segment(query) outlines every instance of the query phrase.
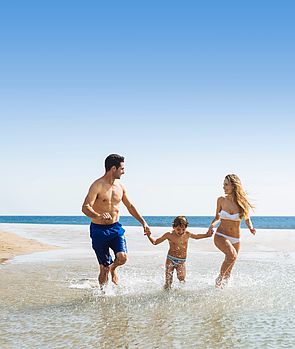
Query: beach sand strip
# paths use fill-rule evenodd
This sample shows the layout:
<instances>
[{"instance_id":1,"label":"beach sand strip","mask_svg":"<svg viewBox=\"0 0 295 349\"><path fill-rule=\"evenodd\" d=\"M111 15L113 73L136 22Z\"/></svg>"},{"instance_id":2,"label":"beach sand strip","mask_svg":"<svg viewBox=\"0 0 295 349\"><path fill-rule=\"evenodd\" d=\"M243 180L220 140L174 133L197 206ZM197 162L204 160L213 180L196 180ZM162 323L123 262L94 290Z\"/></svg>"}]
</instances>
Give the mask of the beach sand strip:
<instances>
[{"instance_id":1,"label":"beach sand strip","mask_svg":"<svg viewBox=\"0 0 295 349\"><path fill-rule=\"evenodd\" d=\"M36 240L21 237L13 233L8 232L0 231L0 264L2 264L15 257L15 256L33 253L36 252L49 251L47 250L59 249L60 247L55 246L42 243Z\"/></svg>"}]
</instances>

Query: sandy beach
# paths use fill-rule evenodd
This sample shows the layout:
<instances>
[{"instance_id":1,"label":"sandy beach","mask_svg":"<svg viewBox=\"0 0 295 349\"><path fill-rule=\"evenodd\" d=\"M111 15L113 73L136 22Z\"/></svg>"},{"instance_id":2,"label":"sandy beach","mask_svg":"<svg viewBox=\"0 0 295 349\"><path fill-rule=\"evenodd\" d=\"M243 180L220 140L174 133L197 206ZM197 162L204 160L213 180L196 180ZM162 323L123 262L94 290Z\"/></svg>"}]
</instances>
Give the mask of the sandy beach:
<instances>
[{"instance_id":1,"label":"sandy beach","mask_svg":"<svg viewBox=\"0 0 295 349\"><path fill-rule=\"evenodd\" d=\"M187 262L187 280L185 285L178 283L175 274L172 291L163 292L164 266L168 247L166 243L155 246L149 243L141 227L125 227L129 257L128 263L119 270L120 286L116 288L109 282L105 293L101 293L97 283L98 267L96 257L92 250L88 225L22 224L2 224L0 236L0 258L12 258L11 263L0 264L0 349L21 348L63 348L74 347L101 348L197 348L224 349L273 348L294 348L295 312L294 274L295 262L295 230L259 229L256 236L252 236L247 229L242 229L242 246L229 286L222 291L214 289L214 281L224 257L214 246L212 239L190 240ZM153 227L153 236L158 236L167 231L169 227ZM205 228L191 228L192 232L203 233Z\"/></svg>"},{"instance_id":2,"label":"sandy beach","mask_svg":"<svg viewBox=\"0 0 295 349\"><path fill-rule=\"evenodd\" d=\"M40 242L36 240L32 239L25 238L18 235L10 232L0 231L0 264L4 263L16 256L28 254L36 252L40 252L54 249L58 249L59 247L46 244Z\"/></svg>"}]
</instances>

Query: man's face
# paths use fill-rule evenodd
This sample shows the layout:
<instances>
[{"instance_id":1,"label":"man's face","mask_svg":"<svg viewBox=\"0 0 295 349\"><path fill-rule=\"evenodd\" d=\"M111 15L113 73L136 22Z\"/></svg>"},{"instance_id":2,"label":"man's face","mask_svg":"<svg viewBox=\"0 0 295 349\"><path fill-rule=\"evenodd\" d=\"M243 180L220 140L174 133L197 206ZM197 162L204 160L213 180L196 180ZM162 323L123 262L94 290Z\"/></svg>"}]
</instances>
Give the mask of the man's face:
<instances>
[{"instance_id":1,"label":"man's face","mask_svg":"<svg viewBox=\"0 0 295 349\"><path fill-rule=\"evenodd\" d=\"M122 177L120 176L124 174L124 162L122 162L121 161L120 166L117 170L115 167L115 170L114 175L115 179L119 179Z\"/></svg>"}]
</instances>

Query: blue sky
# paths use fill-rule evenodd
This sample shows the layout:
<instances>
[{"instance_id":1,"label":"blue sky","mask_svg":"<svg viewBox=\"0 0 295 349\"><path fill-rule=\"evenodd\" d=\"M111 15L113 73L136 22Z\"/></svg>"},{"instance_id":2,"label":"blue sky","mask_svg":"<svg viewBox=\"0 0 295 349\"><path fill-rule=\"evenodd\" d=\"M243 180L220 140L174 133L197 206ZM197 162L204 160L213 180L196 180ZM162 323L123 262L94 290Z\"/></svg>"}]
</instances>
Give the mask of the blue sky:
<instances>
[{"instance_id":1,"label":"blue sky","mask_svg":"<svg viewBox=\"0 0 295 349\"><path fill-rule=\"evenodd\" d=\"M222 180L227 173L238 173L256 208L255 215L295 215L294 200L295 107L294 26L295 4L290 1L34 1L10 1L0 3L0 81L1 153L0 214L80 214L80 207L90 183L103 173L103 161L108 154L114 152L126 155L126 173L122 180L132 201L143 215L210 215L214 213L216 197L222 194Z\"/></svg>"}]
</instances>

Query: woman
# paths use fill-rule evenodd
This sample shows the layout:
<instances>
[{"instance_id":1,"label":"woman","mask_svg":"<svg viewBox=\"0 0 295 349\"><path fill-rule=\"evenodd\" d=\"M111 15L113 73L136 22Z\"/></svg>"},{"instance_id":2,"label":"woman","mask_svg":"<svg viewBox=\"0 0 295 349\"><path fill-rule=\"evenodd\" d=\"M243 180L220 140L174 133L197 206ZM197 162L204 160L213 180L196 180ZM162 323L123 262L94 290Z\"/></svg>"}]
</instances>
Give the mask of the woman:
<instances>
[{"instance_id":1,"label":"woman","mask_svg":"<svg viewBox=\"0 0 295 349\"><path fill-rule=\"evenodd\" d=\"M217 200L217 205L216 214L208 230L208 231L212 231L215 226L220 222L220 224L217 229L214 238L214 242L217 248L225 254L225 258L220 269L220 273L215 282L217 288L223 288L229 278L240 248L240 228L241 220L244 219L247 226L252 234L255 235L256 231L253 226L249 216L249 210L254 207L248 201L240 180L238 176L234 174L229 174L224 178L223 188L225 193L225 197L219 197Z\"/></svg>"}]
</instances>

